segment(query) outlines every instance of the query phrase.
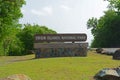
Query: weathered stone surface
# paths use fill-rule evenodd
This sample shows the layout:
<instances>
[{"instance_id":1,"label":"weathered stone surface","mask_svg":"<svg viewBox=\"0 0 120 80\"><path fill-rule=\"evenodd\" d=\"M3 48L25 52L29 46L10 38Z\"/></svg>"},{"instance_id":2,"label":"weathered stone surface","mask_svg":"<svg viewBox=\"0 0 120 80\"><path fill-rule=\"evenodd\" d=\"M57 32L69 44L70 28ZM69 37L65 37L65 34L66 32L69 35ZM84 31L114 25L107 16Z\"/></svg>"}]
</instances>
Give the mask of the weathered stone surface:
<instances>
[{"instance_id":1,"label":"weathered stone surface","mask_svg":"<svg viewBox=\"0 0 120 80\"><path fill-rule=\"evenodd\" d=\"M95 80L120 80L120 67L116 67L118 68L105 68L99 71L94 77Z\"/></svg>"},{"instance_id":2,"label":"weathered stone surface","mask_svg":"<svg viewBox=\"0 0 120 80\"><path fill-rule=\"evenodd\" d=\"M37 46L35 47L36 49L35 58L46 57L60 57L75 56L79 56L83 57L87 56L87 49L88 43L48 43L50 44L44 43L37 43L33 45Z\"/></svg>"},{"instance_id":3,"label":"weathered stone surface","mask_svg":"<svg viewBox=\"0 0 120 80\"><path fill-rule=\"evenodd\" d=\"M98 53L100 53L104 50L101 48L97 48L96 51Z\"/></svg>"},{"instance_id":4,"label":"weathered stone surface","mask_svg":"<svg viewBox=\"0 0 120 80\"><path fill-rule=\"evenodd\" d=\"M46 49L42 48L37 50L36 51L36 55L35 53L36 57L34 58L47 57L66 57L69 56L67 57L73 56L77 56L86 57L87 55L87 48L44 48Z\"/></svg>"},{"instance_id":5,"label":"weathered stone surface","mask_svg":"<svg viewBox=\"0 0 120 80\"><path fill-rule=\"evenodd\" d=\"M31 80L30 77L27 76L23 74L14 74L16 75L12 75L5 78L0 79L1 80Z\"/></svg>"},{"instance_id":6,"label":"weathered stone surface","mask_svg":"<svg viewBox=\"0 0 120 80\"><path fill-rule=\"evenodd\" d=\"M120 49L118 49L118 51L117 49L113 55L113 59L120 60Z\"/></svg>"}]
</instances>

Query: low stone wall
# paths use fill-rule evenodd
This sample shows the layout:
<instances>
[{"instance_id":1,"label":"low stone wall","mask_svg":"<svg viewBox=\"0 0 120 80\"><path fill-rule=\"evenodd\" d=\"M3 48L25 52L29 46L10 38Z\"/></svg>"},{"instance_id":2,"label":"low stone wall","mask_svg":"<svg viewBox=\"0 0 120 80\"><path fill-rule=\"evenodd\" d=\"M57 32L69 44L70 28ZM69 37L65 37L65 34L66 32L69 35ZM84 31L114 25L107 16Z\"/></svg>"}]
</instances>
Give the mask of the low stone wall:
<instances>
[{"instance_id":1,"label":"low stone wall","mask_svg":"<svg viewBox=\"0 0 120 80\"><path fill-rule=\"evenodd\" d=\"M35 58L48 57L62 57L75 56L79 56L83 57L87 56L87 48L44 48L46 49L41 48L41 49L36 50L36 53Z\"/></svg>"}]
</instances>

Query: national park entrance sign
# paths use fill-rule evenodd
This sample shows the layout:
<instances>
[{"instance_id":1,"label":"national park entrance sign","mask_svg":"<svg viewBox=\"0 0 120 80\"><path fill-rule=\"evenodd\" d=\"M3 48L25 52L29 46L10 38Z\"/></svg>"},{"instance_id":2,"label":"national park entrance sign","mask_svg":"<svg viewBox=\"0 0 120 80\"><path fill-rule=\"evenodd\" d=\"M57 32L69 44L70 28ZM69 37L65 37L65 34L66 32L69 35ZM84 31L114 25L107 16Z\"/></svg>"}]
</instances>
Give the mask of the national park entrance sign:
<instances>
[{"instance_id":1,"label":"national park entrance sign","mask_svg":"<svg viewBox=\"0 0 120 80\"><path fill-rule=\"evenodd\" d=\"M34 47L36 50L35 56L36 58L45 57L54 57L69 56L87 56L87 51L88 43L84 41L88 40L87 39L87 35L85 34L36 34L34 37Z\"/></svg>"}]
</instances>

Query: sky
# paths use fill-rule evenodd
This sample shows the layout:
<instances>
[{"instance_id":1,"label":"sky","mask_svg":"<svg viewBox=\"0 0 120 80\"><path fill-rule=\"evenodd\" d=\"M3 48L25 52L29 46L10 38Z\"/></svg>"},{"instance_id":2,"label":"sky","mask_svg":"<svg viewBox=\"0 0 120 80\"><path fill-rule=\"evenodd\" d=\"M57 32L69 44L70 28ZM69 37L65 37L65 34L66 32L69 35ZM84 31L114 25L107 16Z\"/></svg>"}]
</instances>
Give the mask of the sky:
<instances>
[{"instance_id":1,"label":"sky","mask_svg":"<svg viewBox=\"0 0 120 80\"><path fill-rule=\"evenodd\" d=\"M86 24L89 18L94 17L99 18L104 15L104 11L108 9L107 8L108 2L107 2L103 0L26 0L26 5L24 5L21 9L23 14L23 18L20 19L20 23L24 24L28 23L33 24L37 24L41 25L46 26L49 28L54 30L58 33L86 33L88 38L87 37L87 42L91 43L91 42L93 39L93 37L91 33L90 29L87 29L87 25Z\"/></svg>"}]
</instances>

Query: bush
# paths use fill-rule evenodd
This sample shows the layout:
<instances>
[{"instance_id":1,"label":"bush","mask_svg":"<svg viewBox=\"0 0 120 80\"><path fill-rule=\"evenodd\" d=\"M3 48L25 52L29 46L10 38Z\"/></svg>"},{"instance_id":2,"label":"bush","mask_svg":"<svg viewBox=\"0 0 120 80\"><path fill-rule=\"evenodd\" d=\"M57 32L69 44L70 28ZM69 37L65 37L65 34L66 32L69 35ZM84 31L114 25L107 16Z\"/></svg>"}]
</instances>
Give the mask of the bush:
<instances>
[{"instance_id":1,"label":"bush","mask_svg":"<svg viewBox=\"0 0 120 80\"><path fill-rule=\"evenodd\" d=\"M15 39L17 40L11 42L9 46L9 48L8 55L11 56L19 56L24 55L24 48L22 43L19 39Z\"/></svg>"}]
</instances>

